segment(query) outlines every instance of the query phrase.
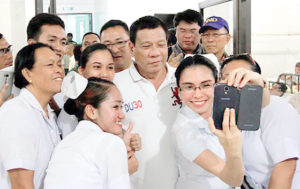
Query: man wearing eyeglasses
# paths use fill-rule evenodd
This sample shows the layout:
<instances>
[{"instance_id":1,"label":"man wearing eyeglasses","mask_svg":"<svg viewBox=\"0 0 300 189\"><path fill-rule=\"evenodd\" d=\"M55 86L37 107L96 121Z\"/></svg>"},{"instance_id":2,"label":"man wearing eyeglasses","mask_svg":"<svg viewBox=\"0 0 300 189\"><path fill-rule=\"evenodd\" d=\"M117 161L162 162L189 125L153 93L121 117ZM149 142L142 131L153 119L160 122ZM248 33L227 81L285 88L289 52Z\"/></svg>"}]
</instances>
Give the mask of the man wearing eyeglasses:
<instances>
[{"instance_id":1,"label":"man wearing eyeglasses","mask_svg":"<svg viewBox=\"0 0 300 189\"><path fill-rule=\"evenodd\" d=\"M10 66L12 66L13 62L13 58L12 54L11 47L4 37L3 34L0 33L0 70L1 70ZM5 101L4 98L5 93L9 86L7 85L5 85L0 91L0 108ZM8 98L12 98L12 96Z\"/></svg>"},{"instance_id":2,"label":"man wearing eyeglasses","mask_svg":"<svg viewBox=\"0 0 300 189\"><path fill-rule=\"evenodd\" d=\"M11 49L11 45L9 45L9 44L1 33L0 34L0 70L1 70L7 67L12 66L13 62L13 59Z\"/></svg>"},{"instance_id":3,"label":"man wearing eyeglasses","mask_svg":"<svg viewBox=\"0 0 300 189\"><path fill-rule=\"evenodd\" d=\"M229 33L229 27L227 21L220 17L219 17L214 16L207 18L204 24L201 28L200 30L202 43L204 49L207 54L211 53L215 55L218 59L219 62L222 62L223 59L227 57L227 55L225 51L225 47L231 39L231 35Z\"/></svg>"},{"instance_id":4,"label":"man wearing eyeglasses","mask_svg":"<svg viewBox=\"0 0 300 189\"><path fill-rule=\"evenodd\" d=\"M111 20L107 22L106 22L101 29L100 34L101 43L104 43L111 51L113 55L113 59L115 64L115 71L116 73L128 68L131 65L132 61L132 44L129 39L129 30L127 24L120 20Z\"/></svg>"},{"instance_id":5,"label":"man wearing eyeglasses","mask_svg":"<svg viewBox=\"0 0 300 189\"><path fill-rule=\"evenodd\" d=\"M203 54L204 52L202 47L200 43L200 35L199 31L203 23L203 19L201 14L199 12L189 9L186 10L178 13L177 13L174 18L173 22L176 29L176 33L177 43L169 48L168 51L168 55L169 57L168 62L171 66L176 67L177 67L186 54Z\"/></svg>"}]
</instances>

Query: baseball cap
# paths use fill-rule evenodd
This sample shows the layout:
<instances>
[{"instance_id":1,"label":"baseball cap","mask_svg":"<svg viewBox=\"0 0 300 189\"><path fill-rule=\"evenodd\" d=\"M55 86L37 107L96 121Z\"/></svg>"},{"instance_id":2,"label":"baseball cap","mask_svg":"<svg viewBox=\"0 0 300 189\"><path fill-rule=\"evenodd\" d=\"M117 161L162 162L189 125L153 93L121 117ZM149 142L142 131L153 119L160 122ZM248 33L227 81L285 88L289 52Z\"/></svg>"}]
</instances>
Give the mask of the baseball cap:
<instances>
[{"instance_id":1,"label":"baseball cap","mask_svg":"<svg viewBox=\"0 0 300 189\"><path fill-rule=\"evenodd\" d=\"M218 29L217 30L222 28L223 26L229 33L229 27L227 21L220 17L214 16L207 18L204 23L204 24L201 28L199 32L201 33L205 32L208 28Z\"/></svg>"}]
</instances>

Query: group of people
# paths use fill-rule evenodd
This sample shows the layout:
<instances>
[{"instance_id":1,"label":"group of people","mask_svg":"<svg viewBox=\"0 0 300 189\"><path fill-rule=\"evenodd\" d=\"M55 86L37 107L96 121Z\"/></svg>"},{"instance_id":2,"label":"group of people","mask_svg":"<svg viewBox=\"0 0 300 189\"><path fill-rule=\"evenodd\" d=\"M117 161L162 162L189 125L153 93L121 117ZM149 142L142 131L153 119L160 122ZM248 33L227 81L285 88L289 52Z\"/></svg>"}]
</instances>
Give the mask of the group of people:
<instances>
[{"instance_id":1,"label":"group of people","mask_svg":"<svg viewBox=\"0 0 300 189\"><path fill-rule=\"evenodd\" d=\"M145 16L138 19L128 28L127 24L120 20L111 20L104 24L99 34L90 32L83 35L79 62L75 71L63 69L62 62L68 43L63 21L57 16L45 13L39 14L32 18L27 27L28 45L19 50L14 63L14 85L21 90L12 99L6 100L1 96L8 86L4 86L0 94L0 188L37 188L54 189L77 188L112 188L163 189L230 188L234 187L249 188L300 188L300 169L298 161L300 154L300 115L285 99L270 95L262 76L259 64L248 54L234 55L229 56L225 51L225 47L231 38L227 22L221 17L213 16L204 20L199 12L189 9L175 14L174 23L177 41L175 45L168 47L167 28L161 20L152 16ZM217 129L211 117L214 97L214 86L220 82L240 89L248 85L258 85L263 88L261 120L259 131L240 131L237 126L234 109L225 109L222 130ZM10 46L1 34L0 41L0 63L4 68L13 64Z\"/></svg>"}]
</instances>

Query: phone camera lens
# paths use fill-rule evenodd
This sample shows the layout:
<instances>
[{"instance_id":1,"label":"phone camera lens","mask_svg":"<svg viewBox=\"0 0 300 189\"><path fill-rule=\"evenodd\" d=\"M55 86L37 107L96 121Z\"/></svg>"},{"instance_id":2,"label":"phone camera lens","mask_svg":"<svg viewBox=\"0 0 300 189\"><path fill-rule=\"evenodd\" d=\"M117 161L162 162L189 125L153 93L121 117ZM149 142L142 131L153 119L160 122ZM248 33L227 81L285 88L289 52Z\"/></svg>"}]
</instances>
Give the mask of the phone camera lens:
<instances>
[{"instance_id":1,"label":"phone camera lens","mask_svg":"<svg viewBox=\"0 0 300 189\"><path fill-rule=\"evenodd\" d=\"M224 89L225 92L228 92L229 91L229 87L227 86L225 86Z\"/></svg>"}]
</instances>

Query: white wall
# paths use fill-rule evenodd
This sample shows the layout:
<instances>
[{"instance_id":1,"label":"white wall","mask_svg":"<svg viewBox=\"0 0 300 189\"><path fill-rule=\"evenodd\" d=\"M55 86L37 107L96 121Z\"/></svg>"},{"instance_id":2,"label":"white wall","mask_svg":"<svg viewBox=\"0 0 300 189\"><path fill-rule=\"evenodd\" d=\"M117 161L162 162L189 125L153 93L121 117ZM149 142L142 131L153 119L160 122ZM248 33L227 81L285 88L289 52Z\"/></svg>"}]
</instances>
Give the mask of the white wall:
<instances>
[{"instance_id":1,"label":"white wall","mask_svg":"<svg viewBox=\"0 0 300 189\"><path fill-rule=\"evenodd\" d=\"M295 63L300 60L300 25L298 19L300 16L300 0L290 0L286 1L280 0L252 0L252 55L260 64L262 68L264 77L275 77L283 72L293 72ZM98 33L103 24L110 19L120 19L124 21L129 25L138 18L145 15L153 15L156 13L175 13L190 8L198 11L198 3L203 0L188 0L184 1L164 0L104 0L57 0L57 13L92 13L93 17L93 31ZM0 0L0 30L14 46L15 52L24 45L26 44L26 26L29 20L34 14L34 0ZM231 29L232 27L232 3L226 3L226 4L207 9L205 11L205 17L213 15L220 15L228 20ZM232 48L232 42L228 48L229 52Z\"/></svg>"},{"instance_id":2,"label":"white wall","mask_svg":"<svg viewBox=\"0 0 300 189\"><path fill-rule=\"evenodd\" d=\"M27 44L26 29L27 24L32 17L34 16L35 12L35 7L34 0L26 0L26 4L24 0L0 0L0 24L1 26L0 31L5 37L9 43L13 44L13 54L15 55L19 49L20 49Z\"/></svg>"}]
</instances>

